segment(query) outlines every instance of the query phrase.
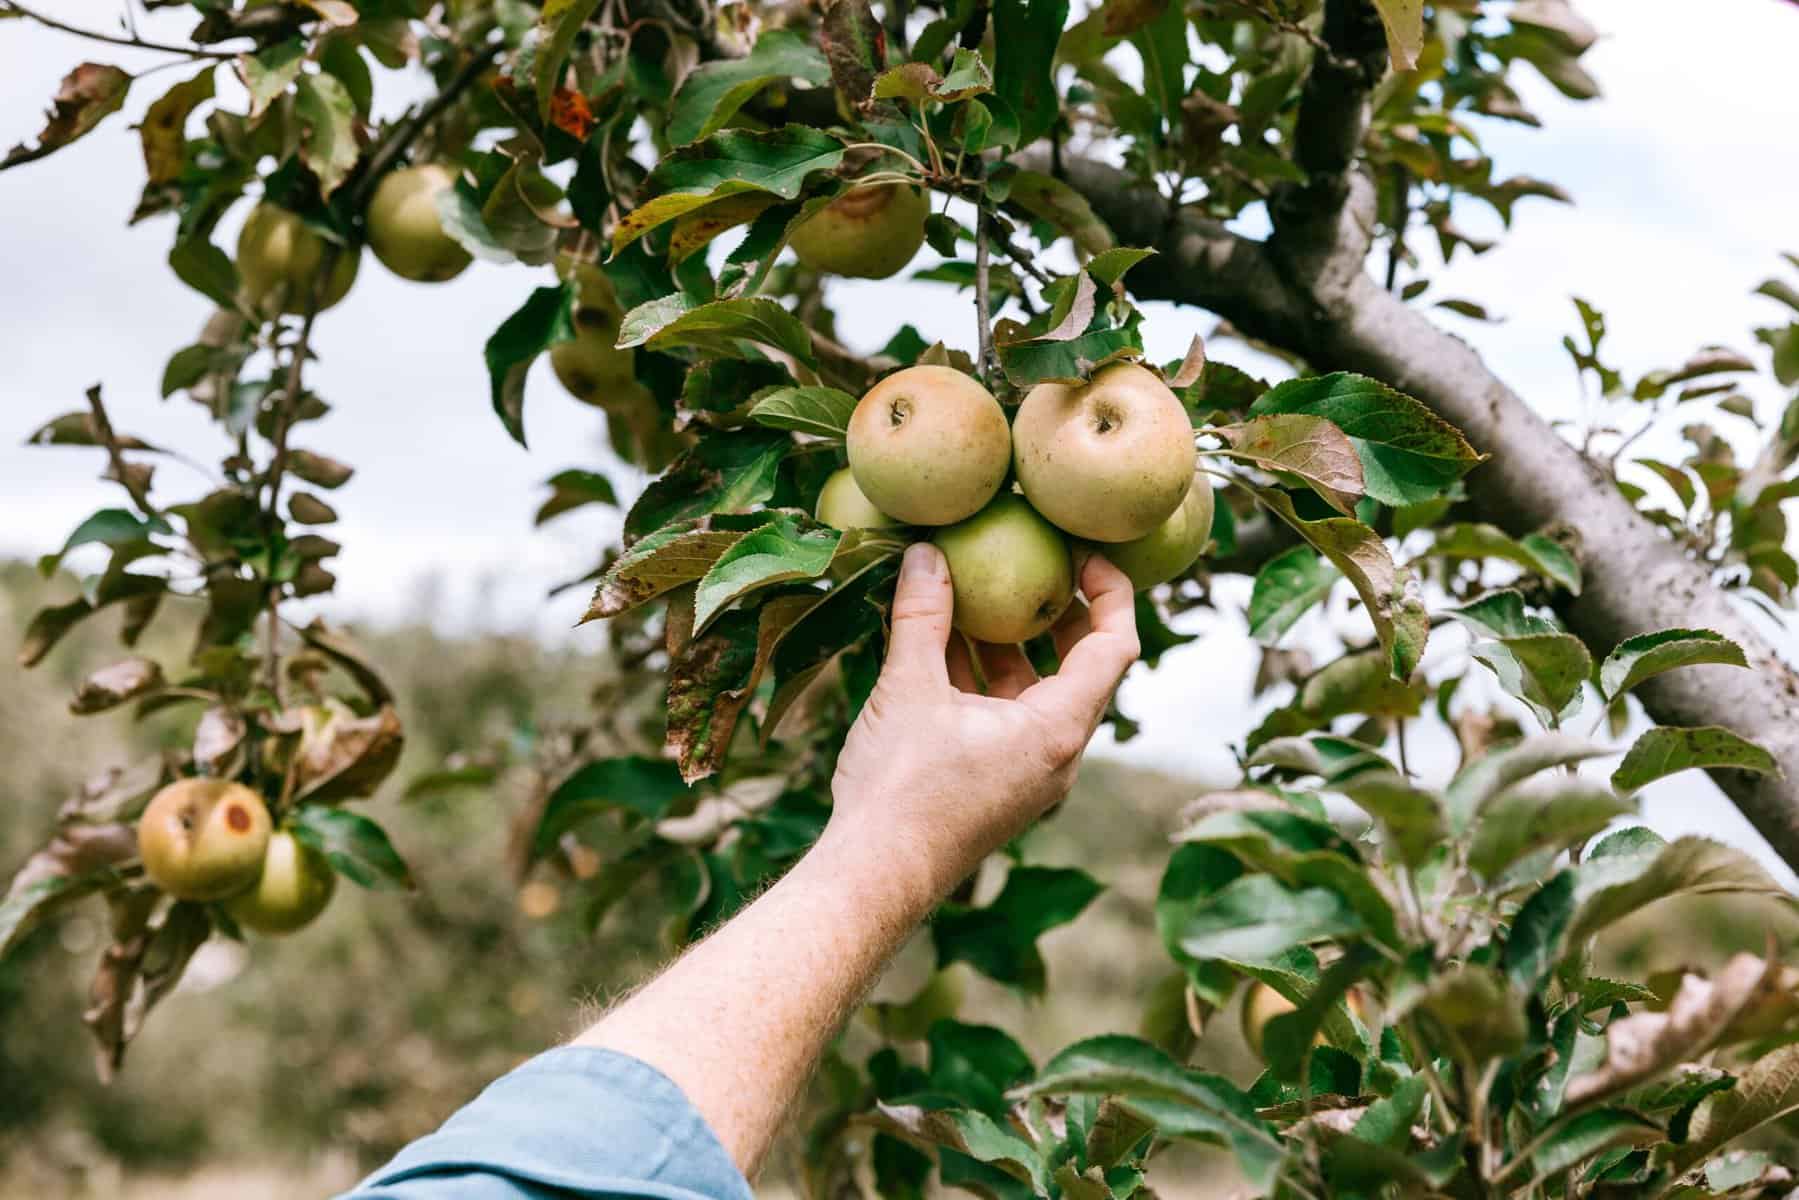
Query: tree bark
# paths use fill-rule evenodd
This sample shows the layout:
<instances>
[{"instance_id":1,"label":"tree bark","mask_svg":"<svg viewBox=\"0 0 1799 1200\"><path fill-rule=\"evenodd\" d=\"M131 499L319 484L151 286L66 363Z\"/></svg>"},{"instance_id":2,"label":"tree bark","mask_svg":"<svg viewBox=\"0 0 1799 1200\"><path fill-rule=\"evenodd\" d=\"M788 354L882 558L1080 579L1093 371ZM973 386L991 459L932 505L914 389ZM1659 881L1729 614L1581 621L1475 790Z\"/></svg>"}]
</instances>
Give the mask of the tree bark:
<instances>
[{"instance_id":1,"label":"tree bark","mask_svg":"<svg viewBox=\"0 0 1799 1200\"><path fill-rule=\"evenodd\" d=\"M1319 370L1352 370L1382 380L1431 406L1491 458L1467 476L1470 498L1483 518L1517 535L1554 525L1571 533L1583 570L1584 592L1563 610L1570 629L1600 652L1631 636L1669 628L1712 628L1743 646L1751 671L1715 666L1689 667L1657 677L1636 691L1652 719L1667 725L1723 725L1771 750L1785 777L1720 769L1709 773L1780 856L1799 870L1799 680L1737 602L1714 583L1707 569L1638 514L1601 469L1563 439L1486 365L1476 352L1382 288L1363 268L1372 220L1372 189L1354 177L1342 210L1288 225L1266 243L1248 239L1189 213L1166 220L1167 204L1118 170L1092 162L1064 161L1063 178L1084 195L1124 244L1155 247L1160 253L1133 269L1127 284L1137 297L1198 305L1220 314L1246 333L1295 352Z\"/></svg>"}]
</instances>

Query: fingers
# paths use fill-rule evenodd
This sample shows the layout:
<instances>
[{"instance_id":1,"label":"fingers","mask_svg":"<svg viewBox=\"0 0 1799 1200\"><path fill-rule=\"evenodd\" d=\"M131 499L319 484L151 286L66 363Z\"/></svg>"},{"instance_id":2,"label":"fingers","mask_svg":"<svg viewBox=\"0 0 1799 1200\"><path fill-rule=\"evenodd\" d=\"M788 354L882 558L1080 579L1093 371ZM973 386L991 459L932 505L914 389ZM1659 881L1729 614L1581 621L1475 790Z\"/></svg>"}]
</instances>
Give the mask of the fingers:
<instances>
[{"instance_id":1,"label":"fingers","mask_svg":"<svg viewBox=\"0 0 1799 1200\"><path fill-rule=\"evenodd\" d=\"M912 544L905 553L894 599L888 648L883 673L898 673L917 681L949 683L945 652L949 642L953 610L953 593L947 564L940 550L926 541Z\"/></svg>"},{"instance_id":2,"label":"fingers","mask_svg":"<svg viewBox=\"0 0 1799 1200\"><path fill-rule=\"evenodd\" d=\"M982 692L974 671L967 640L959 634L950 638L947 654L948 675L951 685L961 692L978 695Z\"/></svg>"},{"instance_id":3,"label":"fingers","mask_svg":"<svg viewBox=\"0 0 1799 1200\"><path fill-rule=\"evenodd\" d=\"M1080 720L1090 729L1097 723L1118 684L1139 653L1133 588L1128 577L1097 553L1084 564L1080 584L1089 601L1084 621L1089 627L1083 633L1076 626L1064 649L1063 631L1058 630L1058 646L1063 661L1057 673L1028 690L1021 698L1054 718Z\"/></svg>"},{"instance_id":4,"label":"fingers","mask_svg":"<svg viewBox=\"0 0 1799 1200\"><path fill-rule=\"evenodd\" d=\"M1037 673L1020 646L1012 645L977 643L981 663L988 682L988 696L1009 700L1018 698L1022 693L1038 681Z\"/></svg>"},{"instance_id":5,"label":"fingers","mask_svg":"<svg viewBox=\"0 0 1799 1200\"><path fill-rule=\"evenodd\" d=\"M1076 643L1090 631L1091 627L1087 606L1078 596L1058 621L1051 633L1059 660L1065 658Z\"/></svg>"}]
</instances>

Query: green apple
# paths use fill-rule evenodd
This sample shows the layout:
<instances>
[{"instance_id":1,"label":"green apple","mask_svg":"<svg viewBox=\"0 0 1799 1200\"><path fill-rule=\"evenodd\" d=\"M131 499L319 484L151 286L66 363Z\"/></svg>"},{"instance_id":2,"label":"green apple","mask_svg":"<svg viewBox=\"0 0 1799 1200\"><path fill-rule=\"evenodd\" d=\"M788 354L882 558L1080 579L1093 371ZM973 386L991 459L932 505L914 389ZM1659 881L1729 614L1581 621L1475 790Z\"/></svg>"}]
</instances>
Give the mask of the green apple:
<instances>
[{"instance_id":1,"label":"green apple","mask_svg":"<svg viewBox=\"0 0 1799 1200\"><path fill-rule=\"evenodd\" d=\"M930 212L929 198L919 187L896 183L851 189L794 229L789 242L801 263L817 271L843 276L876 279L891 277L909 263L924 242L924 223Z\"/></svg>"},{"instance_id":2,"label":"green apple","mask_svg":"<svg viewBox=\"0 0 1799 1200\"><path fill-rule=\"evenodd\" d=\"M835 471L820 490L815 512L816 518L822 523L838 530L891 528L901 524L869 502L858 486L851 471L846 467Z\"/></svg>"},{"instance_id":3,"label":"green apple","mask_svg":"<svg viewBox=\"0 0 1799 1200\"><path fill-rule=\"evenodd\" d=\"M998 493L1011 463L1011 435L1003 409L987 389L969 375L945 366L925 365L903 369L882 379L860 399L847 426L846 443L850 469L861 492L878 510L905 524L946 525L972 517Z\"/></svg>"},{"instance_id":4,"label":"green apple","mask_svg":"<svg viewBox=\"0 0 1799 1200\"><path fill-rule=\"evenodd\" d=\"M146 807L137 825L138 850L148 878L165 892L182 900L206 901L221 900L250 886L258 876L271 835L271 817L262 797L244 785L219 779L194 778L179 780L161 789Z\"/></svg>"},{"instance_id":5,"label":"green apple","mask_svg":"<svg viewBox=\"0 0 1799 1200\"><path fill-rule=\"evenodd\" d=\"M1186 496L1172 514L1147 535L1134 541L1100 546L1100 553L1129 576L1135 589L1141 591L1180 576L1196 562L1210 539L1215 503L1214 492L1206 478L1196 475Z\"/></svg>"},{"instance_id":6,"label":"green apple","mask_svg":"<svg viewBox=\"0 0 1799 1200\"><path fill-rule=\"evenodd\" d=\"M456 175L451 168L436 163L395 169L380 180L366 212L367 241L378 260L400 277L419 282L444 282L461 273L472 261L468 252L444 231L438 211L438 196L455 187Z\"/></svg>"},{"instance_id":7,"label":"green apple","mask_svg":"<svg viewBox=\"0 0 1799 1200\"><path fill-rule=\"evenodd\" d=\"M336 883L335 873L323 854L299 841L293 834L284 830L271 834L256 884L225 901L226 911L239 926L264 934L281 934L298 930L316 918L332 899Z\"/></svg>"},{"instance_id":8,"label":"green apple","mask_svg":"<svg viewBox=\"0 0 1799 1200\"><path fill-rule=\"evenodd\" d=\"M1006 492L974 516L940 531L932 538L944 554L953 583L955 627L971 638L990 643L1019 643L1048 630L1067 608L1073 597L1074 577L1069 546L1062 533L1040 516L1022 496Z\"/></svg>"},{"instance_id":9,"label":"green apple","mask_svg":"<svg viewBox=\"0 0 1799 1200\"><path fill-rule=\"evenodd\" d=\"M635 382L635 351L616 348L622 311L609 280L598 266L564 255L558 258L559 269L577 284L578 294L573 317L575 338L553 344L550 349L551 364L560 382L574 397L586 403L611 410L629 411L637 402L634 388L625 386Z\"/></svg>"},{"instance_id":10,"label":"green apple","mask_svg":"<svg viewBox=\"0 0 1799 1200\"><path fill-rule=\"evenodd\" d=\"M1131 542L1150 533L1178 507L1195 479L1196 449L1189 416L1180 401L1155 374L1136 364L1120 363L1100 369L1086 385L1043 383L1033 388L1022 403L1013 424L1014 467L1023 492L1042 515L1067 532L1096 542Z\"/></svg>"},{"instance_id":11,"label":"green apple","mask_svg":"<svg viewBox=\"0 0 1799 1200\"><path fill-rule=\"evenodd\" d=\"M331 243L293 212L264 201L251 211L240 233L237 248L237 268L249 307L266 315L304 313L311 294ZM330 277L323 282L314 311L321 311L339 302L351 287L357 274L359 255L351 247L337 246Z\"/></svg>"}]
</instances>

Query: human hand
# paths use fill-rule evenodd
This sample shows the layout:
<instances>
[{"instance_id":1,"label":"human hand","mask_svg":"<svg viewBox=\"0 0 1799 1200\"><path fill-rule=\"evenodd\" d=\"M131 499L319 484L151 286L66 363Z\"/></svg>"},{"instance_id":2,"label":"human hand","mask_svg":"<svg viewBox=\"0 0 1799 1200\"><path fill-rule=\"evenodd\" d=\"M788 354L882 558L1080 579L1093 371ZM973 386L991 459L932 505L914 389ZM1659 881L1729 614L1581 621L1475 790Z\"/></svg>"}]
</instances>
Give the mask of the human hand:
<instances>
[{"instance_id":1,"label":"human hand","mask_svg":"<svg viewBox=\"0 0 1799 1200\"><path fill-rule=\"evenodd\" d=\"M833 782L834 810L826 838L881 848L875 860L914 870L931 903L943 898L984 859L1068 794L1082 754L1122 676L1139 654L1132 586L1124 574L1098 555L1088 557L1079 579L1088 604L1075 603L1052 632L1062 665L1054 675L1040 680L1020 647L982 644L977 651L989 689L979 691L966 640L951 633L953 594L947 564L937 547L919 542L906 552L894 602L887 657L877 684L846 739Z\"/></svg>"}]
</instances>

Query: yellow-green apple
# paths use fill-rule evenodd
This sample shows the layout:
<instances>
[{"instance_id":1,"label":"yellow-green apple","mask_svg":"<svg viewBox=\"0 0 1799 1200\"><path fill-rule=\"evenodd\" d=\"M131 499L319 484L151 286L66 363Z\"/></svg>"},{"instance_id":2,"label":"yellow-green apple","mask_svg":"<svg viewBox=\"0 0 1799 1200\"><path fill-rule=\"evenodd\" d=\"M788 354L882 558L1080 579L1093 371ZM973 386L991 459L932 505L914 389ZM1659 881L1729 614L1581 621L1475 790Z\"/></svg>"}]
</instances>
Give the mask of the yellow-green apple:
<instances>
[{"instance_id":1,"label":"yellow-green apple","mask_svg":"<svg viewBox=\"0 0 1799 1200\"><path fill-rule=\"evenodd\" d=\"M905 524L946 525L972 517L998 493L1011 463L1011 435L1004 411L990 392L972 377L946 366L924 365L903 369L881 380L860 399L847 426L846 441L850 469L861 492L878 510Z\"/></svg>"},{"instance_id":2,"label":"yellow-green apple","mask_svg":"<svg viewBox=\"0 0 1799 1200\"><path fill-rule=\"evenodd\" d=\"M219 779L191 778L170 783L155 795L139 819L137 830L139 854L149 879L166 892L182 900L210 901L223 899L250 886L257 879L271 835L271 817L262 797L244 785Z\"/></svg>"},{"instance_id":3,"label":"yellow-green apple","mask_svg":"<svg viewBox=\"0 0 1799 1200\"><path fill-rule=\"evenodd\" d=\"M933 539L947 560L953 586L955 627L974 640L994 643L1021 643L1049 629L1067 608L1073 596L1074 578L1068 543L1060 531L1042 518L1023 497L1009 492L998 497L975 516L937 532Z\"/></svg>"},{"instance_id":4,"label":"yellow-green apple","mask_svg":"<svg viewBox=\"0 0 1799 1200\"><path fill-rule=\"evenodd\" d=\"M394 170L382 178L373 195L366 214L367 239L374 254L387 268L405 279L422 282L443 282L458 275L472 262L469 253L444 231L438 209L439 195L455 187L456 177L453 169L439 164L424 164Z\"/></svg>"},{"instance_id":5,"label":"yellow-green apple","mask_svg":"<svg viewBox=\"0 0 1799 1200\"><path fill-rule=\"evenodd\" d=\"M896 183L853 188L801 224L792 234L789 242L801 263L817 271L851 277L878 279L892 276L910 262L924 241L924 224L930 209L928 197L918 186Z\"/></svg>"},{"instance_id":6,"label":"yellow-green apple","mask_svg":"<svg viewBox=\"0 0 1799 1200\"><path fill-rule=\"evenodd\" d=\"M225 901L226 911L238 925L260 933L281 934L298 930L316 918L328 904L335 890L336 875L323 854L302 842L290 832L281 829L270 836L259 876L251 887Z\"/></svg>"},{"instance_id":7,"label":"yellow-green apple","mask_svg":"<svg viewBox=\"0 0 1799 1200\"><path fill-rule=\"evenodd\" d=\"M834 471L820 490L815 512L818 521L839 530L889 528L901 524L869 502L858 486L851 471L846 467Z\"/></svg>"},{"instance_id":8,"label":"yellow-green apple","mask_svg":"<svg viewBox=\"0 0 1799 1200\"><path fill-rule=\"evenodd\" d=\"M1186 496L1172 514L1148 534L1134 541L1101 546L1100 552L1131 579L1135 589L1141 591L1181 575L1195 563L1210 539L1215 503L1214 491L1204 476L1196 476Z\"/></svg>"},{"instance_id":9,"label":"yellow-green apple","mask_svg":"<svg viewBox=\"0 0 1799 1200\"><path fill-rule=\"evenodd\" d=\"M338 303L349 290L357 274L359 256L353 248L334 245L290 210L265 202L253 208L240 232L237 248L237 267L248 306L265 315L305 312L317 287L316 312ZM321 282L319 278L329 248L335 251L329 277Z\"/></svg>"}]
</instances>

